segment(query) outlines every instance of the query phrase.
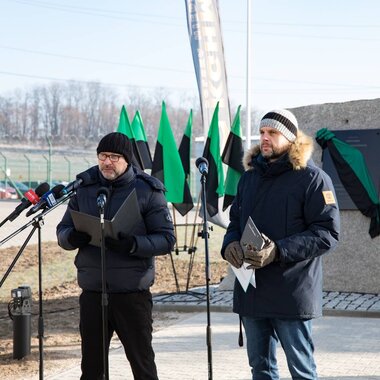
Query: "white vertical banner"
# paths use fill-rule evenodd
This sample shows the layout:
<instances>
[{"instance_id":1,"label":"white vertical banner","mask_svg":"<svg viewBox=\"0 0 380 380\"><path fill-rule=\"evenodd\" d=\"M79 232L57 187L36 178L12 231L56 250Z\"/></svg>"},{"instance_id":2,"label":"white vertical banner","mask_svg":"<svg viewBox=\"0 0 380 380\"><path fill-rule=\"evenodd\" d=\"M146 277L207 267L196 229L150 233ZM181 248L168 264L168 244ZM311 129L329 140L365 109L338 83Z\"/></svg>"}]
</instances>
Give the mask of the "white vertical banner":
<instances>
[{"instance_id":1,"label":"white vertical banner","mask_svg":"<svg viewBox=\"0 0 380 380\"><path fill-rule=\"evenodd\" d=\"M185 0L187 16L188 31L199 92L201 108L205 141L206 141L213 114L218 101L219 103L219 117L218 124L220 144L220 154L222 153L230 131L231 121L224 53L223 42L220 24L218 0ZM225 228L227 227L229 220L229 209L224 212L222 211L223 201L223 196L218 199L218 213L212 217L209 216L209 220L214 223ZM224 176L226 173L226 167L223 163Z\"/></svg>"},{"instance_id":2,"label":"white vertical banner","mask_svg":"<svg viewBox=\"0 0 380 380\"><path fill-rule=\"evenodd\" d=\"M225 66L223 42L220 24L218 4L217 0L185 0L187 16L187 22L190 42L200 98L201 107L205 139L206 139L213 113L218 101L219 103L219 116L220 150L222 152L230 130L231 122L226 71Z\"/></svg>"}]
</instances>

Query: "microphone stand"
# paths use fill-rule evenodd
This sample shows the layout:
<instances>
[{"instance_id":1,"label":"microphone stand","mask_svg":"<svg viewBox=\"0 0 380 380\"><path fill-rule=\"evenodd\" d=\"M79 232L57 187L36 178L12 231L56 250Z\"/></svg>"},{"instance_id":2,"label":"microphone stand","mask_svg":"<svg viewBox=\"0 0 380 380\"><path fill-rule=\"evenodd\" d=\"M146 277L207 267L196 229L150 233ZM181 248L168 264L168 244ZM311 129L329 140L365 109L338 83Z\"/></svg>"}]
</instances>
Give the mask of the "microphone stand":
<instances>
[{"instance_id":1,"label":"microphone stand","mask_svg":"<svg viewBox=\"0 0 380 380\"><path fill-rule=\"evenodd\" d=\"M8 216L0 223L0 227L1 227L9 220L9 216Z\"/></svg>"},{"instance_id":2,"label":"microphone stand","mask_svg":"<svg viewBox=\"0 0 380 380\"><path fill-rule=\"evenodd\" d=\"M100 219L101 237L101 267L102 289L102 299L101 303L102 307L102 325L103 347L103 366L104 368L103 379L109 380L109 368L107 347L108 337L108 295L106 289L106 266L105 243L105 233L104 226L105 228L104 217L104 208L105 204L101 203L99 206Z\"/></svg>"},{"instance_id":3,"label":"microphone stand","mask_svg":"<svg viewBox=\"0 0 380 380\"><path fill-rule=\"evenodd\" d=\"M66 196L61 198L55 205L37 215L33 219L1 241L0 242L0 246L33 224L33 228L26 239L0 282L0 289L3 284L10 273L36 230L38 228L38 280L39 310L38 327L39 349L39 379L43 380L43 349L44 327L43 307L42 298L42 247L41 228L44 224L44 217L53 210L74 195L74 191Z\"/></svg>"},{"instance_id":4,"label":"microphone stand","mask_svg":"<svg viewBox=\"0 0 380 380\"><path fill-rule=\"evenodd\" d=\"M212 355L211 332L210 304L210 298L209 285L211 276L210 275L209 251L208 240L208 228L206 203L206 172L202 172L200 181L202 189L201 190L202 197L203 225L203 229L201 235L205 242L205 263L206 285L206 294L207 316L206 339L207 343L208 355L208 380L213 380L212 369Z\"/></svg>"},{"instance_id":5,"label":"microphone stand","mask_svg":"<svg viewBox=\"0 0 380 380\"><path fill-rule=\"evenodd\" d=\"M38 222L44 219L44 217L71 197L76 193L74 192L59 199L55 205L48 209L43 211L28 222L2 240L0 242L0 247L8 241L32 225L34 227L31 232L28 236L14 259L0 282L0 288L1 288L6 279L24 250L27 244L30 240L33 234L38 226L35 226L36 222ZM41 225L43 225L43 221Z\"/></svg>"}]
</instances>

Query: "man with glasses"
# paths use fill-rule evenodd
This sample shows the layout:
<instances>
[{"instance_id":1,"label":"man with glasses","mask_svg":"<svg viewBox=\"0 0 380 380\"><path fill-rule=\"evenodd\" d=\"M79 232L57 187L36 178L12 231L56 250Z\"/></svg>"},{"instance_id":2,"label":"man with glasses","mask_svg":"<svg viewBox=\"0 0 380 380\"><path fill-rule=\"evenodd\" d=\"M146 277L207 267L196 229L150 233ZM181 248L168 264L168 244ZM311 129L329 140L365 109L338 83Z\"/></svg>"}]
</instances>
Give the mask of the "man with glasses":
<instances>
[{"instance_id":1,"label":"man with glasses","mask_svg":"<svg viewBox=\"0 0 380 380\"><path fill-rule=\"evenodd\" d=\"M105 210L105 218L111 220L129 194L135 189L138 199L142 220L131 235L126 230L118 239L106 238L106 274L108 301L108 346L113 333L116 332L123 345L135 379L144 380L158 380L152 345L152 297L149 289L154 281L154 256L168 254L172 249L175 241L173 224L164 194L164 187L160 181L132 166L132 144L124 134L114 132L103 137L97 146L98 165L86 170L91 179L79 188L75 196L71 198L64 217L57 227L58 244L66 250L79 249L75 261L78 272L78 283L82 290L80 297L80 331L82 342L82 380L103 379L102 306L101 256L100 248L89 244L91 239L88 234L75 230L70 211L75 210L95 216L99 215L96 201L98 188L106 187L111 191Z\"/></svg>"}]
</instances>

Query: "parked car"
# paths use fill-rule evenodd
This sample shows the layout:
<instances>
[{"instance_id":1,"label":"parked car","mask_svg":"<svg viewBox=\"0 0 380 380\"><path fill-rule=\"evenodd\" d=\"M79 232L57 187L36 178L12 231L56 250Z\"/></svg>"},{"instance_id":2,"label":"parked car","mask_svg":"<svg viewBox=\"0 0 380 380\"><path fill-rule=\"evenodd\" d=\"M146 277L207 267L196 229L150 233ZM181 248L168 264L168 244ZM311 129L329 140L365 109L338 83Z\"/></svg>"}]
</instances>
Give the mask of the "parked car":
<instances>
[{"instance_id":1,"label":"parked car","mask_svg":"<svg viewBox=\"0 0 380 380\"><path fill-rule=\"evenodd\" d=\"M4 182L0 182L0 199L17 199L18 197L17 191L12 187L11 187L8 183L6 187Z\"/></svg>"},{"instance_id":2,"label":"parked car","mask_svg":"<svg viewBox=\"0 0 380 380\"><path fill-rule=\"evenodd\" d=\"M25 184L21 182L17 181L15 181L13 182L16 187L17 187L20 192L24 194L26 192L29 190L29 187ZM10 185L11 186L13 187L13 185L11 182Z\"/></svg>"}]
</instances>

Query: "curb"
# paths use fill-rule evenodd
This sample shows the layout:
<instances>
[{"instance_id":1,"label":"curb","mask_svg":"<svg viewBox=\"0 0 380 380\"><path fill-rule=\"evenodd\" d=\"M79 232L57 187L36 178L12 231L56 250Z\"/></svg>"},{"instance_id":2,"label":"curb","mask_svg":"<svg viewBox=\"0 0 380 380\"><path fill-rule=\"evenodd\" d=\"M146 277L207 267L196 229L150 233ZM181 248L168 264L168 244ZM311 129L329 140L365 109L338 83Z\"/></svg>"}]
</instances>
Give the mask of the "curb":
<instances>
[{"instance_id":1,"label":"curb","mask_svg":"<svg viewBox=\"0 0 380 380\"><path fill-rule=\"evenodd\" d=\"M380 318L380 312L374 311L368 311L348 310L328 309L323 309L323 316L333 316L337 317L341 316L343 317L370 318Z\"/></svg>"},{"instance_id":2,"label":"curb","mask_svg":"<svg viewBox=\"0 0 380 380\"><path fill-rule=\"evenodd\" d=\"M380 294L371 294L329 291L323 291L322 315L326 316L366 318L380 318ZM154 309L158 311L199 312L207 312L206 295L207 291L205 287L197 287L188 292L170 293L157 294L153 296ZM210 311L215 312L233 312L233 290L219 290L219 285L211 285L209 295L209 303Z\"/></svg>"},{"instance_id":3,"label":"curb","mask_svg":"<svg viewBox=\"0 0 380 380\"><path fill-rule=\"evenodd\" d=\"M160 302L155 302L153 299L153 311L170 312L182 312L186 313L201 312L207 312L207 304L194 304L176 303L171 301L166 303ZM335 309L323 309L323 316L343 317L364 318L380 318L380 312L374 311L343 310ZM220 305L210 304L210 312L233 312L232 306L228 305Z\"/></svg>"},{"instance_id":4,"label":"curb","mask_svg":"<svg viewBox=\"0 0 380 380\"><path fill-rule=\"evenodd\" d=\"M207 305L202 305L204 304L199 305L189 304L191 305L182 304L166 303L168 304L162 303L153 303L153 310L157 311L168 312L182 312L186 313L201 312L207 312ZM224 305L210 305L210 311L215 312L232 312L232 306Z\"/></svg>"}]
</instances>

